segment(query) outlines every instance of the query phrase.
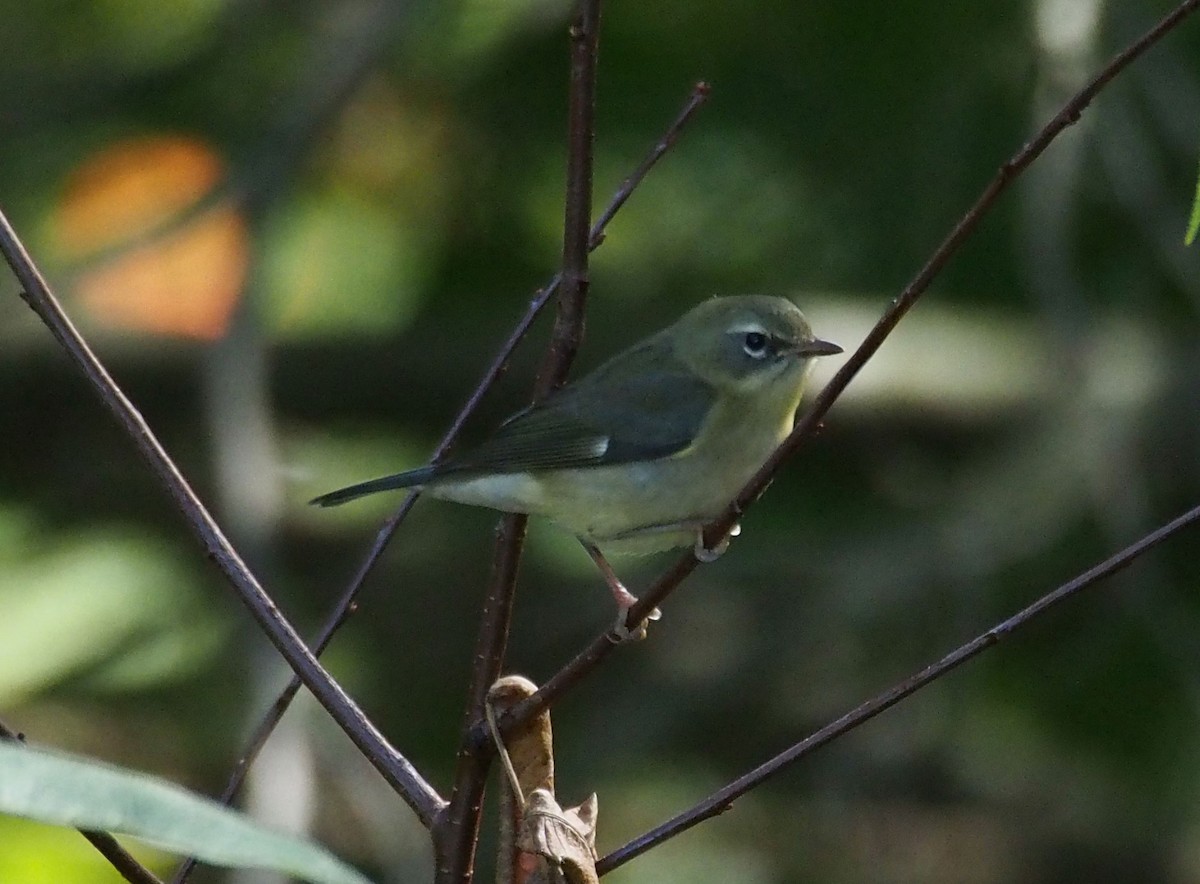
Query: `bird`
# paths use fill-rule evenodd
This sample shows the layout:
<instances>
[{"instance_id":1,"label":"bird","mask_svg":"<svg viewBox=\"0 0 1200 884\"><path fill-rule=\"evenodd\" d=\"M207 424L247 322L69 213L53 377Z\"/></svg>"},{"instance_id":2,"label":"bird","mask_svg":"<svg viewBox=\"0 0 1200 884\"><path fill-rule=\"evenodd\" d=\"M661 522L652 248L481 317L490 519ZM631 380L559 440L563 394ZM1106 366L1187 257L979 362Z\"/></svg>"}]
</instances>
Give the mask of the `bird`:
<instances>
[{"instance_id":1,"label":"bird","mask_svg":"<svg viewBox=\"0 0 1200 884\"><path fill-rule=\"evenodd\" d=\"M842 353L842 347L816 337L802 312L787 298L767 294L712 297L696 305L675 322L626 349L583 376L509 417L481 444L429 465L355 484L316 497L309 503L329 508L381 491L412 488L447 501L545 517L574 534L597 564L618 606L618 636L629 637L624 616L638 599L623 586L605 557L610 554L643 554L691 544L702 562L712 559L724 549L705 550L702 529L727 506L791 430L814 358Z\"/></svg>"}]
</instances>

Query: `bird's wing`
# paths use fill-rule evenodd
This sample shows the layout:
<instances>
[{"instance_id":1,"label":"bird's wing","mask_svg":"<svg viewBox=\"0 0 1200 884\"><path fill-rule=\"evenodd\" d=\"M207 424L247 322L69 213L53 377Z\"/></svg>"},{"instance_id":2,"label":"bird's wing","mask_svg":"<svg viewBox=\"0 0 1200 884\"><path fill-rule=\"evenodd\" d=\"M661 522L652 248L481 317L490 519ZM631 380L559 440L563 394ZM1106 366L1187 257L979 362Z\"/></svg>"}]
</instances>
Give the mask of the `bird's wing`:
<instances>
[{"instance_id":1,"label":"bird's wing","mask_svg":"<svg viewBox=\"0 0 1200 884\"><path fill-rule=\"evenodd\" d=\"M485 443L437 467L437 476L484 472L509 472L609 465L665 457L679 452L694 441L715 400L715 390L661 351L636 347L539 403L513 415Z\"/></svg>"}]
</instances>

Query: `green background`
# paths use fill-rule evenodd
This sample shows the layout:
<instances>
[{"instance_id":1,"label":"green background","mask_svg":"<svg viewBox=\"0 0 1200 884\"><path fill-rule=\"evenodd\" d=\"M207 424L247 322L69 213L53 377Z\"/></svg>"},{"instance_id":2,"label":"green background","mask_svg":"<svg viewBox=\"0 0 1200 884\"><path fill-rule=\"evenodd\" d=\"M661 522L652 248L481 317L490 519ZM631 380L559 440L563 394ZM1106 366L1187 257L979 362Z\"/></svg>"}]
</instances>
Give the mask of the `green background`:
<instances>
[{"instance_id":1,"label":"green background","mask_svg":"<svg viewBox=\"0 0 1200 884\"><path fill-rule=\"evenodd\" d=\"M532 295L555 271L561 240L568 4L551 0L422 3L84 0L15 4L0 7L0 202L99 354L301 632L310 635L354 571L395 497L317 512L305 500L340 485L422 462ZM1200 20L1188 22L1117 81L1004 198L751 512L727 557L700 570L667 604L647 643L623 649L554 711L560 798L600 794L600 852L617 847L1197 502L1198 254L1183 245L1200 131ZM606 4L601 42L596 173L598 208L673 118L697 79L712 82L712 99L615 221L594 259L583 370L712 293L771 292L793 296L820 335L852 349L1000 166L1104 62L1171 6L1065 0L866 4L625 0ZM738 802L733 810L610 875L613 882L1184 882L1200 880L1200 563L1186 534ZM250 725L287 675L125 439L5 278L0 279L0 718L33 740L151 771L210 794L220 789ZM119 139L165 134L199 139L226 159L236 193L247 195L252 261L246 296L229 337L210 345L116 329L71 297L75 267L55 250L55 213L73 169ZM326 657L333 671L399 749L447 791L495 514L421 501L368 583L359 611ZM266 818L310 824L315 836L383 882L428 880L430 848L412 816L309 700L288 715L253 792ZM511 669L543 681L609 622L611 602L585 554L551 525L532 524L512 632ZM0 882L116 881L78 835L0 819ZM472 439L526 401L549 327L541 321L467 431ZM617 560L635 592L673 559Z\"/></svg>"}]
</instances>

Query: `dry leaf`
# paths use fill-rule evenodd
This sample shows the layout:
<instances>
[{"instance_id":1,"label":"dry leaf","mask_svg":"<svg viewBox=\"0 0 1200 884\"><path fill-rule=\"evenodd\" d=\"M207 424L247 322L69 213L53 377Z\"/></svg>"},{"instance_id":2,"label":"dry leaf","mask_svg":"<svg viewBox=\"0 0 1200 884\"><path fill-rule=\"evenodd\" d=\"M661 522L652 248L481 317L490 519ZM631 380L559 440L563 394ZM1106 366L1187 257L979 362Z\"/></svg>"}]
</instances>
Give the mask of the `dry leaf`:
<instances>
[{"instance_id":1,"label":"dry leaf","mask_svg":"<svg viewBox=\"0 0 1200 884\"><path fill-rule=\"evenodd\" d=\"M549 712L543 712L508 738L498 749L512 780L506 779L502 782L500 850L497 879L503 884L595 884L599 881L595 871L595 840L597 800L594 794L579 807L563 810L554 796L552 738ZM489 720L536 692L536 685L520 676L508 676L497 681L488 692Z\"/></svg>"}]
</instances>

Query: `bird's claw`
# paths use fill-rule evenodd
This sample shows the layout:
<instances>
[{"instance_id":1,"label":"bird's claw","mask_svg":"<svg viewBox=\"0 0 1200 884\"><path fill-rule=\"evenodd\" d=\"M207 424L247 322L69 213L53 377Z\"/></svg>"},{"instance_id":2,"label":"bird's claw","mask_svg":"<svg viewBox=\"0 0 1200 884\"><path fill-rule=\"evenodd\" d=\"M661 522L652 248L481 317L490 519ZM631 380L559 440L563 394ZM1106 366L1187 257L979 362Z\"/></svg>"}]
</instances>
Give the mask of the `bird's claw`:
<instances>
[{"instance_id":1,"label":"bird's claw","mask_svg":"<svg viewBox=\"0 0 1200 884\"><path fill-rule=\"evenodd\" d=\"M606 635L613 644L620 644L632 641L641 641L647 637L648 622L660 620L662 615L660 609L655 608L647 614L645 618L632 629L626 624L629 608L638 600L630 594L632 601L629 607L618 607L617 617L613 627Z\"/></svg>"},{"instance_id":2,"label":"bird's claw","mask_svg":"<svg viewBox=\"0 0 1200 884\"><path fill-rule=\"evenodd\" d=\"M716 561L729 547L731 538L738 536L741 532L741 527L739 523L735 523L729 530L728 534L721 539L712 549L705 546L703 531L698 529L693 551L695 558L702 563L710 563Z\"/></svg>"}]
</instances>

